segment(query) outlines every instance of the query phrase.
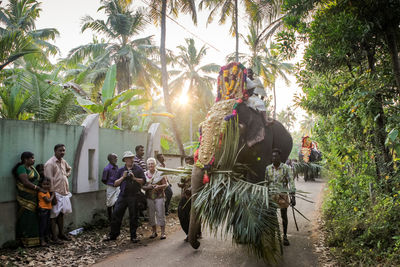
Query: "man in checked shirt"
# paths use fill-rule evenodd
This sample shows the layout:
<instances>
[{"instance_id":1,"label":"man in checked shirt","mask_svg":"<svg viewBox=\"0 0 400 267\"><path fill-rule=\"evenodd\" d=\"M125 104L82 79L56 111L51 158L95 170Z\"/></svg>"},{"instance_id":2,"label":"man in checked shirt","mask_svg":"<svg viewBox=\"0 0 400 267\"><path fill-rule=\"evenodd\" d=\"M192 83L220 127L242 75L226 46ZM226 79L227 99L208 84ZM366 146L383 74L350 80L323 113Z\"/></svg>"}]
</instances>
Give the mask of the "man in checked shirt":
<instances>
[{"instance_id":1,"label":"man in checked shirt","mask_svg":"<svg viewBox=\"0 0 400 267\"><path fill-rule=\"evenodd\" d=\"M286 164L281 162L281 149L274 148L272 151L272 163L266 167L265 178L268 183L269 191L273 193L272 198L277 204L280 208L283 227L283 244L288 247L290 244L287 237L287 230L288 222L287 209L290 205L295 206L296 204L295 196L294 195L296 190L291 168ZM290 203L289 201L288 192L290 195ZM281 192L283 193L276 193Z\"/></svg>"}]
</instances>

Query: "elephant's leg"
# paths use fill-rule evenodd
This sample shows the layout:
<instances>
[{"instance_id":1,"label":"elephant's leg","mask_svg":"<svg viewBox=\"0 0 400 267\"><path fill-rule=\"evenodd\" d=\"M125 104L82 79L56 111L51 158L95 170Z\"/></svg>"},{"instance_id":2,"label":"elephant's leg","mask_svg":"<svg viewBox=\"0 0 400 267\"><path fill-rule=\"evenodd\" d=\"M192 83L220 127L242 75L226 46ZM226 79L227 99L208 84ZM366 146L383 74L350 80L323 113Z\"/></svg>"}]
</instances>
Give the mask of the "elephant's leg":
<instances>
[{"instance_id":1,"label":"elephant's leg","mask_svg":"<svg viewBox=\"0 0 400 267\"><path fill-rule=\"evenodd\" d=\"M188 238L191 245L194 249L196 249L200 246L200 242L197 239L197 235L200 233L201 229L201 224L195 211L195 208L193 207L195 199L195 195L200 189L203 185L203 176L204 172L199 168L195 166L193 168L191 180L192 196L192 206L190 216L189 231Z\"/></svg>"}]
</instances>

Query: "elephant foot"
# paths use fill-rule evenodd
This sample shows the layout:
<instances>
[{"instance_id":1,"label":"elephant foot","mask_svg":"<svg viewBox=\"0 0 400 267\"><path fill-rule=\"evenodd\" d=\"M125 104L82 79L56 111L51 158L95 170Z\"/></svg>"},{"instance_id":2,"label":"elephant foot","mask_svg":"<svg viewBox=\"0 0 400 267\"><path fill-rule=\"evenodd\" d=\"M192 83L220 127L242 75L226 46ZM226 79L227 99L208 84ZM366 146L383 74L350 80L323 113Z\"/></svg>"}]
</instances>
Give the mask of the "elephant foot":
<instances>
[{"instance_id":1,"label":"elephant foot","mask_svg":"<svg viewBox=\"0 0 400 267\"><path fill-rule=\"evenodd\" d=\"M200 245L200 242L196 240L191 242L190 241L191 246L195 249L198 249Z\"/></svg>"}]
</instances>

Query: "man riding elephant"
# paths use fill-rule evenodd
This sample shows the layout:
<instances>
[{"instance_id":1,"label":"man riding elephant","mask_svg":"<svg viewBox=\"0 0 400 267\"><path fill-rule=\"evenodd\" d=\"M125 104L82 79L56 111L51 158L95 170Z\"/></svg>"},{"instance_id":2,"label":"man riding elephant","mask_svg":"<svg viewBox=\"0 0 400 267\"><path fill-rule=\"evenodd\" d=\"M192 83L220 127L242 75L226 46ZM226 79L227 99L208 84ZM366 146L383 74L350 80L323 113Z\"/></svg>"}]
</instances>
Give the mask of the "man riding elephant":
<instances>
[{"instance_id":1,"label":"man riding elephant","mask_svg":"<svg viewBox=\"0 0 400 267\"><path fill-rule=\"evenodd\" d=\"M265 104L264 99L267 95L261 82L259 78L255 77L254 78L254 73L252 69L248 68L247 71L248 76L246 82L247 87L247 91L249 95L249 97L245 102L246 105L255 110L260 112L264 120L265 125L267 126L273 122L273 120L268 116L267 111Z\"/></svg>"},{"instance_id":2,"label":"man riding elephant","mask_svg":"<svg viewBox=\"0 0 400 267\"><path fill-rule=\"evenodd\" d=\"M310 180L314 181L316 176L318 178L319 168L314 169L310 167L308 163L314 163L320 161L322 158L322 153L319 151L318 146L316 142L311 140L312 139L308 136L304 136L302 139L302 144L301 148L299 152L299 161L308 164L305 168L304 171L304 180L306 181Z\"/></svg>"}]
</instances>

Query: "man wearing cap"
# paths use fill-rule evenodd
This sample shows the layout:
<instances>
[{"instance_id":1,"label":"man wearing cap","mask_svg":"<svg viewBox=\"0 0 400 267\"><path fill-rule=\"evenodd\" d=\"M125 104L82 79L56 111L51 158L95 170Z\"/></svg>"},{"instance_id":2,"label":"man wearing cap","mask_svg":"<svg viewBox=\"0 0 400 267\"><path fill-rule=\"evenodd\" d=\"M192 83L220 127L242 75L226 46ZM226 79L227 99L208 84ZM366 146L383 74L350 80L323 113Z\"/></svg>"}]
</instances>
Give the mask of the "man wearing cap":
<instances>
[{"instance_id":1,"label":"man wearing cap","mask_svg":"<svg viewBox=\"0 0 400 267\"><path fill-rule=\"evenodd\" d=\"M131 242L136 243L139 241L136 234L136 230L138 226L137 196L141 189L141 187L146 181L143 169L141 167L134 163L134 154L130 151L125 151L122 160L126 165L118 170L116 177L120 177L114 182L114 186L120 186L120 192L112 215L111 226L111 230L108 238L103 241L116 240L119 234L123 217L127 208L129 209L130 232L131 236Z\"/></svg>"}]
</instances>

